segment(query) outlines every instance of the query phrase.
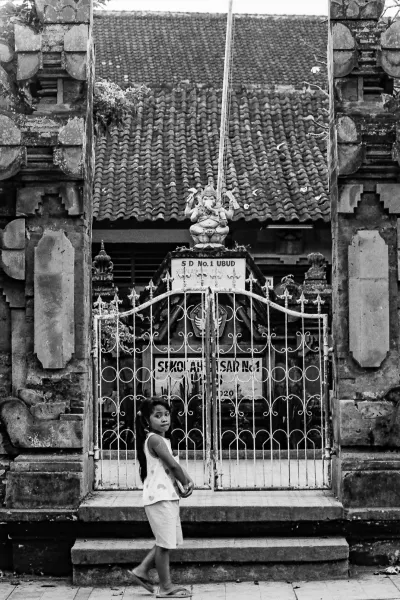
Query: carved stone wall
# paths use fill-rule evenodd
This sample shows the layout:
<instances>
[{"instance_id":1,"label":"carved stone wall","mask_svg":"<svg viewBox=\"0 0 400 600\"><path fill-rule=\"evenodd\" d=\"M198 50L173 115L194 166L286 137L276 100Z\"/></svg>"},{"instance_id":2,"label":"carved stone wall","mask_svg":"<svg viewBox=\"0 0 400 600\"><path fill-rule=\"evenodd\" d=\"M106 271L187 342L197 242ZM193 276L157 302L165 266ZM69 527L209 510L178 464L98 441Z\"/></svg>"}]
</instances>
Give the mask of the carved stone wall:
<instances>
[{"instance_id":1,"label":"carved stone wall","mask_svg":"<svg viewBox=\"0 0 400 600\"><path fill-rule=\"evenodd\" d=\"M330 46L331 132L330 158L333 240L333 323L336 379L333 406L335 438L334 479L336 491L346 507L367 512L371 507L398 508L400 430L397 416L400 408L400 374L398 292L399 270L398 265L400 197L398 150L398 102L393 92L393 77L399 77L400 51L400 27L380 19L384 6L383 0L371 0L350 3L344 0L330 0Z\"/></svg>"},{"instance_id":2,"label":"carved stone wall","mask_svg":"<svg viewBox=\"0 0 400 600\"><path fill-rule=\"evenodd\" d=\"M90 286L92 155L92 122L93 53L91 35L92 9L90 0L58 3L36 0L35 5L40 26L36 28L20 23L14 25L15 48L1 46L0 87L10 92L1 106L0 126L0 300L0 454L9 466L5 494L5 505L10 508L74 508L87 490L90 395ZM59 462L56 455L61 449L67 458ZM19 89L18 103L12 90Z\"/></svg>"}]
</instances>

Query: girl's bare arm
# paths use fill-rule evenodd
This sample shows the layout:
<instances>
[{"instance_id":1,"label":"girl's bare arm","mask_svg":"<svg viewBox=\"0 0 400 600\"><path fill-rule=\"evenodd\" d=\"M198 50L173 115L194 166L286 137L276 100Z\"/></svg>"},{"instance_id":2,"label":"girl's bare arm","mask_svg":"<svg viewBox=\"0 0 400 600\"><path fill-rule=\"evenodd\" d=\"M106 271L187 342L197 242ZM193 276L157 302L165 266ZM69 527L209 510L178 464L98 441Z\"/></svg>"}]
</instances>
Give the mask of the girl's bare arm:
<instances>
[{"instance_id":1,"label":"girl's bare arm","mask_svg":"<svg viewBox=\"0 0 400 600\"><path fill-rule=\"evenodd\" d=\"M170 452L163 438L158 435L152 435L149 439L148 444L149 450L155 454L171 472L177 480L181 482L185 486L189 485L193 482L191 479L181 466L178 464L173 456Z\"/></svg>"}]
</instances>

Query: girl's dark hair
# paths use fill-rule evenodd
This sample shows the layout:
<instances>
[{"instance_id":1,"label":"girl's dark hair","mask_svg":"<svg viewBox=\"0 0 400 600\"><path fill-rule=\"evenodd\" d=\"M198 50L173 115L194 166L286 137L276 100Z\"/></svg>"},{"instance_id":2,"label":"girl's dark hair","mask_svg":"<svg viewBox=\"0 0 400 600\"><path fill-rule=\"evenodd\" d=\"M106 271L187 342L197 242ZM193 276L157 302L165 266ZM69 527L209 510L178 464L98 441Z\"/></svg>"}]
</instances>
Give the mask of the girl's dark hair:
<instances>
[{"instance_id":1,"label":"girl's dark hair","mask_svg":"<svg viewBox=\"0 0 400 600\"><path fill-rule=\"evenodd\" d=\"M150 426L150 416L154 411L155 407L159 405L170 411L171 409L167 401L160 397L155 396L153 397L144 399L139 408L139 410L136 416L136 445L137 459L139 463L139 471L142 482L144 482L147 476L147 463L144 449L144 445ZM166 433L166 437L170 438L170 429Z\"/></svg>"}]
</instances>

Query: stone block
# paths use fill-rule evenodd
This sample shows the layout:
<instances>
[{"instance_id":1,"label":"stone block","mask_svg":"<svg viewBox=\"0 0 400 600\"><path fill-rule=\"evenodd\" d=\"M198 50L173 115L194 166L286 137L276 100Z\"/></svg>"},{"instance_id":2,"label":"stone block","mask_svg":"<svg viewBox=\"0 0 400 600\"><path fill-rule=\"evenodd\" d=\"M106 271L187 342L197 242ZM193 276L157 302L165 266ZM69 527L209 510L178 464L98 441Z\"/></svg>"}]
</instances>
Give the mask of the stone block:
<instances>
[{"instance_id":1,"label":"stone block","mask_svg":"<svg viewBox=\"0 0 400 600\"><path fill-rule=\"evenodd\" d=\"M381 55L381 65L387 74L396 78L400 77L400 23L396 20L381 36L381 46L382 50Z\"/></svg>"},{"instance_id":2,"label":"stone block","mask_svg":"<svg viewBox=\"0 0 400 600\"><path fill-rule=\"evenodd\" d=\"M349 74L353 70L357 63L357 59L356 42L350 30L343 23L334 23L332 30L333 56L333 65L334 77L344 77Z\"/></svg>"},{"instance_id":3,"label":"stone block","mask_svg":"<svg viewBox=\"0 0 400 600\"><path fill-rule=\"evenodd\" d=\"M365 155L365 148L363 144L338 144L338 157L339 173L341 176L348 175L356 173L361 166L363 162Z\"/></svg>"},{"instance_id":4,"label":"stone block","mask_svg":"<svg viewBox=\"0 0 400 600\"><path fill-rule=\"evenodd\" d=\"M36 216L40 214L43 202L44 188L40 187L26 187L24 188L19 188L17 191L16 216Z\"/></svg>"},{"instance_id":5,"label":"stone block","mask_svg":"<svg viewBox=\"0 0 400 600\"><path fill-rule=\"evenodd\" d=\"M383 203L384 207L388 210L390 214L400 214L400 184L392 183L390 184L377 184L377 193L380 197L380 201Z\"/></svg>"},{"instance_id":6,"label":"stone block","mask_svg":"<svg viewBox=\"0 0 400 600\"><path fill-rule=\"evenodd\" d=\"M25 388L23 389L19 389L17 393L19 398L24 401L27 406L30 407L43 402L44 398L42 394L32 389Z\"/></svg>"},{"instance_id":7,"label":"stone block","mask_svg":"<svg viewBox=\"0 0 400 600\"><path fill-rule=\"evenodd\" d=\"M75 117L75 118L69 120L65 126L61 128L58 135L58 139L59 143L65 146L78 146L83 145L85 128L84 127L85 124L82 118Z\"/></svg>"},{"instance_id":8,"label":"stone block","mask_svg":"<svg viewBox=\"0 0 400 600\"><path fill-rule=\"evenodd\" d=\"M348 258L349 280L349 346L353 357L361 367L379 367L386 357L390 347L389 332L389 277L388 248L386 243L377 231L359 231L353 238L349 250Z\"/></svg>"},{"instance_id":9,"label":"stone block","mask_svg":"<svg viewBox=\"0 0 400 600\"><path fill-rule=\"evenodd\" d=\"M83 177L83 153L81 147L67 147L65 148L57 148L54 152L54 164L59 166L62 171L66 174L75 177Z\"/></svg>"},{"instance_id":10,"label":"stone block","mask_svg":"<svg viewBox=\"0 0 400 600\"><path fill-rule=\"evenodd\" d=\"M25 280L25 251L1 250L1 265L5 273L14 279L19 280Z\"/></svg>"},{"instance_id":11,"label":"stone block","mask_svg":"<svg viewBox=\"0 0 400 600\"><path fill-rule=\"evenodd\" d=\"M89 30L87 25L82 24L71 27L67 32L64 37L64 50L67 52L87 52L88 46L89 34Z\"/></svg>"},{"instance_id":12,"label":"stone block","mask_svg":"<svg viewBox=\"0 0 400 600\"><path fill-rule=\"evenodd\" d=\"M18 23L14 25L15 45L15 50L18 52L36 52L41 51L41 34L36 32L31 28L27 26Z\"/></svg>"},{"instance_id":13,"label":"stone block","mask_svg":"<svg viewBox=\"0 0 400 600\"><path fill-rule=\"evenodd\" d=\"M58 420L61 414L65 413L66 407L67 406L66 402L44 402L33 405L30 410L35 419L44 420Z\"/></svg>"},{"instance_id":14,"label":"stone block","mask_svg":"<svg viewBox=\"0 0 400 600\"><path fill-rule=\"evenodd\" d=\"M35 294L34 315L35 351L44 368L49 369L57 369L64 368L74 352L75 337L74 332L74 249L71 243L62 231L45 230L44 234L35 250L34 288Z\"/></svg>"},{"instance_id":15,"label":"stone block","mask_svg":"<svg viewBox=\"0 0 400 600\"><path fill-rule=\"evenodd\" d=\"M81 194L77 185L73 183L67 183L64 185L60 186L60 193L62 200L62 202L67 211L70 216L77 216L83 213L83 205L82 198Z\"/></svg>"},{"instance_id":16,"label":"stone block","mask_svg":"<svg viewBox=\"0 0 400 600\"><path fill-rule=\"evenodd\" d=\"M5 115L0 115L0 146L4 146L8 147L13 146L19 146L21 143L21 139L22 135L21 132L13 120Z\"/></svg>"},{"instance_id":17,"label":"stone block","mask_svg":"<svg viewBox=\"0 0 400 600\"><path fill-rule=\"evenodd\" d=\"M2 248L12 250L25 249L25 219L16 219L8 223L3 232L2 236Z\"/></svg>"},{"instance_id":18,"label":"stone block","mask_svg":"<svg viewBox=\"0 0 400 600\"><path fill-rule=\"evenodd\" d=\"M342 447L350 446L383 447L400 448L400 415L399 406L393 402L382 400L368 401L340 400L338 404L339 410L339 439Z\"/></svg>"},{"instance_id":19,"label":"stone block","mask_svg":"<svg viewBox=\"0 0 400 600\"><path fill-rule=\"evenodd\" d=\"M17 81L27 80L34 76L40 68L40 53L18 53L17 58Z\"/></svg>"},{"instance_id":20,"label":"stone block","mask_svg":"<svg viewBox=\"0 0 400 600\"><path fill-rule=\"evenodd\" d=\"M363 191L364 186L359 184L347 184L340 187L339 196L339 200L338 209L339 213L346 214L352 214L357 207L361 199L361 195Z\"/></svg>"},{"instance_id":21,"label":"stone block","mask_svg":"<svg viewBox=\"0 0 400 600\"><path fill-rule=\"evenodd\" d=\"M342 495L341 500L346 508L355 508L378 507L382 508L395 507L399 507L400 471L386 470L380 471L362 471L342 472Z\"/></svg>"},{"instance_id":22,"label":"stone block","mask_svg":"<svg viewBox=\"0 0 400 600\"><path fill-rule=\"evenodd\" d=\"M7 179L18 173L23 162L23 154L21 148L13 146L0 146L0 181Z\"/></svg>"},{"instance_id":23,"label":"stone block","mask_svg":"<svg viewBox=\"0 0 400 600\"><path fill-rule=\"evenodd\" d=\"M12 444L17 448L32 448L36 449L43 448L67 448L71 449L78 448L82 448L83 442L83 423L80 421L46 421L35 419L28 408L25 403L17 399L6 399L0 406L0 414Z\"/></svg>"},{"instance_id":24,"label":"stone block","mask_svg":"<svg viewBox=\"0 0 400 600\"><path fill-rule=\"evenodd\" d=\"M12 389L14 393L26 383L27 368L26 355L27 357L26 346L27 329L26 322L26 314L24 308L14 308L11 312L11 338L12 360Z\"/></svg>"},{"instance_id":25,"label":"stone block","mask_svg":"<svg viewBox=\"0 0 400 600\"><path fill-rule=\"evenodd\" d=\"M83 487L83 474L74 472L37 472L9 471L7 478L6 507L14 509L24 509L31 508L35 509L44 508L77 508L84 494Z\"/></svg>"},{"instance_id":26,"label":"stone block","mask_svg":"<svg viewBox=\"0 0 400 600\"><path fill-rule=\"evenodd\" d=\"M0 62L3 63L10 63L14 56L14 53L11 47L3 40L0 43Z\"/></svg>"},{"instance_id":27,"label":"stone block","mask_svg":"<svg viewBox=\"0 0 400 600\"><path fill-rule=\"evenodd\" d=\"M65 54L65 67L70 76L77 80L84 81L87 79L87 53L75 53L69 52Z\"/></svg>"}]
</instances>

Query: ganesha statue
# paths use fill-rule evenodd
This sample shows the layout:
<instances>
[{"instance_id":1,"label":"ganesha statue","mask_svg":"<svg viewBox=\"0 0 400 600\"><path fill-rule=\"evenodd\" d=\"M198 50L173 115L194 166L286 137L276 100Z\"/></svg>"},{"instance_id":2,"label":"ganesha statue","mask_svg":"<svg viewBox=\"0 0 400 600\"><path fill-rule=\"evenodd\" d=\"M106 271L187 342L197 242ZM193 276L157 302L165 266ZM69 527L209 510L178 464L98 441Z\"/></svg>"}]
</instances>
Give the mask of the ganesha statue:
<instances>
[{"instance_id":1,"label":"ganesha statue","mask_svg":"<svg viewBox=\"0 0 400 600\"><path fill-rule=\"evenodd\" d=\"M185 216L189 217L193 224L190 228L190 232L196 249L207 248L218 248L224 246L224 241L229 231L228 220L232 219L237 204L233 196L230 192L225 192L229 199L229 206L227 209L218 197L211 180L204 190L193 190L187 201L185 212Z\"/></svg>"}]
</instances>

